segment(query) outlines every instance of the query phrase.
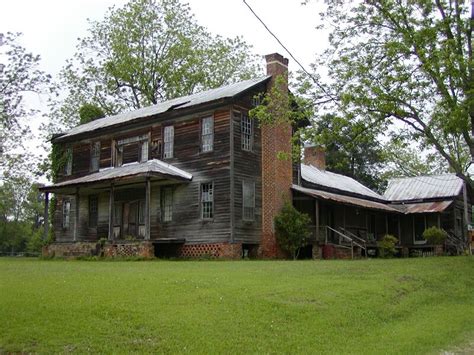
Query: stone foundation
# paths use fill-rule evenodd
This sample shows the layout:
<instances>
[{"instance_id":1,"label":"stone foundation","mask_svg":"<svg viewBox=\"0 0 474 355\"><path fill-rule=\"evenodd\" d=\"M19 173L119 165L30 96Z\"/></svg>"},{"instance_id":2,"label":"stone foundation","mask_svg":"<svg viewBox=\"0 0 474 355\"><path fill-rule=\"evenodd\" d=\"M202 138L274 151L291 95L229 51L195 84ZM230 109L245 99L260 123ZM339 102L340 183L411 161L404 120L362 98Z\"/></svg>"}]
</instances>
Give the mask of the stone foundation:
<instances>
[{"instance_id":1,"label":"stone foundation","mask_svg":"<svg viewBox=\"0 0 474 355\"><path fill-rule=\"evenodd\" d=\"M78 242L58 243L54 243L42 248L42 255L45 257L80 257L101 256L113 258L118 257L133 257L154 258L154 245L150 242L142 242L119 242L111 244L107 243L101 247L100 243L94 242Z\"/></svg>"},{"instance_id":2,"label":"stone foundation","mask_svg":"<svg viewBox=\"0 0 474 355\"><path fill-rule=\"evenodd\" d=\"M238 259L242 258L242 243L236 243L235 244L229 243L208 243L206 244L186 244L180 247L178 251L178 256L188 258L203 258L207 257L212 258Z\"/></svg>"},{"instance_id":3,"label":"stone foundation","mask_svg":"<svg viewBox=\"0 0 474 355\"><path fill-rule=\"evenodd\" d=\"M96 242L72 242L68 243L55 243L42 247L42 255L45 257L71 257L92 256L100 254L100 245Z\"/></svg>"}]
</instances>

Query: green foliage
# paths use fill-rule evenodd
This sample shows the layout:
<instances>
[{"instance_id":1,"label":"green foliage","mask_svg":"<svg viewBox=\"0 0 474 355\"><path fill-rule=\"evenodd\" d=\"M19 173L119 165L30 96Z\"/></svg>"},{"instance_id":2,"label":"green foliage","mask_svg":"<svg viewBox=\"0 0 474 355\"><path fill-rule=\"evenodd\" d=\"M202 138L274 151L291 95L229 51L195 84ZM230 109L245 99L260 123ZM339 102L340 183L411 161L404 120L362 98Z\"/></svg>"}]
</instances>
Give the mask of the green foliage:
<instances>
[{"instance_id":1,"label":"green foliage","mask_svg":"<svg viewBox=\"0 0 474 355\"><path fill-rule=\"evenodd\" d=\"M392 235L386 234L388 235L383 236L382 240L377 243L378 248L379 252L379 256L382 258L392 258L396 254L396 250L395 245L397 244L398 240L397 238Z\"/></svg>"},{"instance_id":2,"label":"green foliage","mask_svg":"<svg viewBox=\"0 0 474 355\"><path fill-rule=\"evenodd\" d=\"M79 109L79 118L80 116L79 124L83 124L105 117L105 114L103 110L98 106L93 104L85 103Z\"/></svg>"},{"instance_id":3,"label":"green foliage","mask_svg":"<svg viewBox=\"0 0 474 355\"><path fill-rule=\"evenodd\" d=\"M376 1L346 2L338 0L326 1L327 7L323 17L324 26L331 29L329 49L312 68L318 69L323 62L329 70L327 84L315 87L313 91L314 98L329 98L320 112L336 112L351 120L363 120L369 126L379 127L379 135L404 137L411 146L429 153L435 152L451 170L468 183L472 183L466 171L474 151L474 141L471 136L474 118L474 98L472 34L471 2L441 0L437 1L425 0L407 2L399 1Z\"/></svg>"},{"instance_id":4,"label":"green foliage","mask_svg":"<svg viewBox=\"0 0 474 355\"><path fill-rule=\"evenodd\" d=\"M62 70L58 89L67 91L67 97L63 100L52 100L51 105L57 122L50 129L55 131L77 125L79 107L86 103L98 106L108 115L116 114L125 110L136 109L170 99L253 77L259 72L258 57L251 54L251 47L240 38L225 38L213 35L197 23L188 5L177 0L131 0L121 8L111 7L102 21L91 21L88 35L79 41L77 52Z\"/></svg>"},{"instance_id":5,"label":"green foliage","mask_svg":"<svg viewBox=\"0 0 474 355\"><path fill-rule=\"evenodd\" d=\"M442 245L445 241L447 237L447 233L446 231L435 226L428 228L424 231L422 235L425 240L427 240L428 245L429 244L436 245Z\"/></svg>"},{"instance_id":6,"label":"green foliage","mask_svg":"<svg viewBox=\"0 0 474 355\"><path fill-rule=\"evenodd\" d=\"M299 249L307 244L310 233L308 226L311 222L311 220L309 216L296 210L289 202L286 202L278 215L276 215L274 220L275 224L276 237L279 245L282 249L286 251L295 259L297 258Z\"/></svg>"}]
</instances>

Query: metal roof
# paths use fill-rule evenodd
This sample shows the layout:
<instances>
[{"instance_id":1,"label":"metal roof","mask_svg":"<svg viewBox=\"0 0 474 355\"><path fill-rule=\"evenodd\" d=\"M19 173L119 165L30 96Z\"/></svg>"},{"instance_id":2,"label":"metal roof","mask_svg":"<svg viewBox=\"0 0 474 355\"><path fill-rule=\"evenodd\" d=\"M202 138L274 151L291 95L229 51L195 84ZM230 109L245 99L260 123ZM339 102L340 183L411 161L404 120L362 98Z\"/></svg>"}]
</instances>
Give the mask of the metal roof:
<instances>
[{"instance_id":1,"label":"metal roof","mask_svg":"<svg viewBox=\"0 0 474 355\"><path fill-rule=\"evenodd\" d=\"M320 169L312 165L301 164L301 175L304 180L311 183L344 192L348 192L367 197L369 197L384 201L384 197L371 190L355 180L349 177Z\"/></svg>"},{"instance_id":2,"label":"metal roof","mask_svg":"<svg viewBox=\"0 0 474 355\"><path fill-rule=\"evenodd\" d=\"M186 108L226 98L231 98L267 81L272 76L265 76L257 78L243 81L225 86L178 98L162 102L152 106L146 107L136 110L122 113L112 116L105 117L73 128L64 134L54 140L59 141L69 137L84 133L133 121L161 114L168 111Z\"/></svg>"},{"instance_id":3,"label":"metal roof","mask_svg":"<svg viewBox=\"0 0 474 355\"><path fill-rule=\"evenodd\" d=\"M84 184L109 181L116 179L134 176L163 176L167 178L188 181L192 180L192 175L182 170L171 165L156 159L141 163L134 163L126 164L120 167L112 168L107 168L91 174L81 177L65 181L52 185L42 187L41 190L46 191L55 190L59 188L67 187Z\"/></svg>"},{"instance_id":4,"label":"metal roof","mask_svg":"<svg viewBox=\"0 0 474 355\"><path fill-rule=\"evenodd\" d=\"M402 213L398 209L386 204L369 200L365 200L361 198L352 197L324 191L311 189L302 187L296 185L292 185L292 189L315 198L320 198L326 200L355 206L370 209L392 212L397 213Z\"/></svg>"},{"instance_id":5,"label":"metal roof","mask_svg":"<svg viewBox=\"0 0 474 355\"><path fill-rule=\"evenodd\" d=\"M404 213L408 214L415 213L431 213L442 212L448 208L452 203L454 201L440 201L436 202L414 203L407 204L391 205L394 207L403 209Z\"/></svg>"},{"instance_id":6,"label":"metal roof","mask_svg":"<svg viewBox=\"0 0 474 355\"><path fill-rule=\"evenodd\" d=\"M453 174L442 174L444 175L423 176L391 179L383 196L388 200L393 201L400 201L419 200L431 198L440 198L453 197L459 195L462 189L463 183L462 179Z\"/></svg>"}]
</instances>

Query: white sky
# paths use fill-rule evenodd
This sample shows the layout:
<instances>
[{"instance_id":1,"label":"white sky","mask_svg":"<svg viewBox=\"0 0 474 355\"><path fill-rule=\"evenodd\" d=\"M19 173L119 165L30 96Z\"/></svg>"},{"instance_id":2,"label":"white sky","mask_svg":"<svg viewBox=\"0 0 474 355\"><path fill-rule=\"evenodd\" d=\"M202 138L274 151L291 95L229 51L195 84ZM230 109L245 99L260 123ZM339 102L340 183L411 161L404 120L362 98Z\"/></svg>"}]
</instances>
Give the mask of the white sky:
<instances>
[{"instance_id":1,"label":"white sky","mask_svg":"<svg viewBox=\"0 0 474 355\"><path fill-rule=\"evenodd\" d=\"M128 1L125 0L2 0L0 7L0 32L23 32L20 43L29 51L41 55L41 68L55 77L64 65L66 60L74 55L77 38L86 36L89 25L86 19L101 20L109 7L113 5L120 7ZM300 62L307 67L314 59L314 53L321 52L327 44L327 36L315 30L319 17L318 13L321 0L314 0L310 5L302 6L300 0L247 0L254 10ZM205 27L212 33L227 37L242 36L246 42L252 45L255 53L261 55L278 52L287 57L288 55L252 14L242 0L187 0L199 24ZM28 97L28 104L46 111L46 97ZM289 70L294 71L300 69L290 57ZM33 129L39 126L41 118L39 117L31 122ZM27 142L30 147L36 146L38 142Z\"/></svg>"}]
</instances>

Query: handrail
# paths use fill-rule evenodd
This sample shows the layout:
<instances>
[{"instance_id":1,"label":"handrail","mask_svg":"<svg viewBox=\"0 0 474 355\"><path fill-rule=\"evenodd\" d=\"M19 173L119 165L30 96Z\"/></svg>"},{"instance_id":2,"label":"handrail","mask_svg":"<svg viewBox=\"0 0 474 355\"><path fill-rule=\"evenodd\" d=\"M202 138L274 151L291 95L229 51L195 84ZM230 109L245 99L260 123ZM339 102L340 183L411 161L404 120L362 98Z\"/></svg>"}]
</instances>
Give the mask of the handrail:
<instances>
[{"instance_id":1,"label":"handrail","mask_svg":"<svg viewBox=\"0 0 474 355\"><path fill-rule=\"evenodd\" d=\"M343 231L344 231L344 233L348 234L351 238L356 240L358 243L363 244L364 244L363 248L366 249L366 240L363 239L357 236L353 233L349 231L342 227L339 228Z\"/></svg>"},{"instance_id":2,"label":"handrail","mask_svg":"<svg viewBox=\"0 0 474 355\"><path fill-rule=\"evenodd\" d=\"M347 240L352 244L354 244L359 247L361 248L365 248L362 245L357 242L356 242L351 238L336 230L328 226L325 226L330 230L331 230L335 232L342 237Z\"/></svg>"}]
</instances>

